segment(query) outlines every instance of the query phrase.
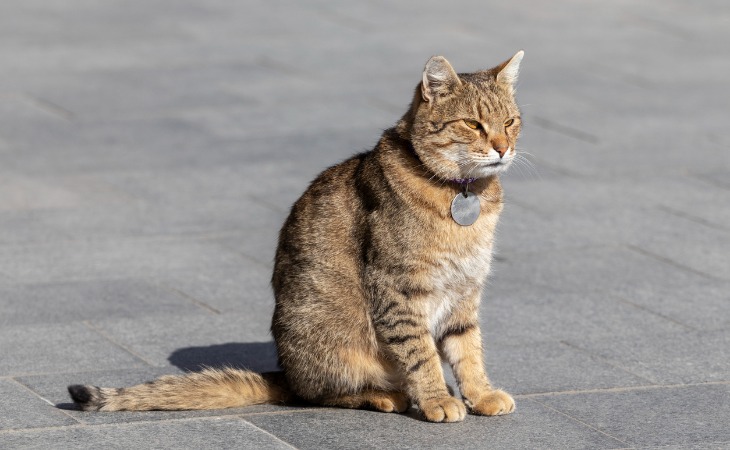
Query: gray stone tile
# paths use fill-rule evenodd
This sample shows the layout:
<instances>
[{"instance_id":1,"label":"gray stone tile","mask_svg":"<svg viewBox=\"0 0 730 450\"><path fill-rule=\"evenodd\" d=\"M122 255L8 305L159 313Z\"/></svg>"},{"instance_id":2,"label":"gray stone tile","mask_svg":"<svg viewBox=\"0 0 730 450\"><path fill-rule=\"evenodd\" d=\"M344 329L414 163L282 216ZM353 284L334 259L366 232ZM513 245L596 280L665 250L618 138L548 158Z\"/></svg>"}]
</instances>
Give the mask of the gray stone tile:
<instances>
[{"instance_id":1,"label":"gray stone tile","mask_svg":"<svg viewBox=\"0 0 730 450\"><path fill-rule=\"evenodd\" d=\"M0 257L0 271L20 282L50 282L76 280L125 278L146 276L171 270L209 265L232 264L243 264L246 260L242 257L220 246L197 239L156 237L152 238L128 238L115 238L91 239L87 241L64 241L41 245L36 244L5 246L3 253Z\"/></svg>"},{"instance_id":2,"label":"gray stone tile","mask_svg":"<svg viewBox=\"0 0 730 450\"><path fill-rule=\"evenodd\" d=\"M16 176L4 176L0 183L0 211L16 211L78 208L99 203L114 205L127 200L121 192L116 191L109 185L91 176L49 177L38 177Z\"/></svg>"},{"instance_id":3,"label":"gray stone tile","mask_svg":"<svg viewBox=\"0 0 730 450\"><path fill-rule=\"evenodd\" d=\"M642 197L652 200L662 212L691 221L712 229L730 231L730 212L726 206L730 201L730 190L719 189L715 185L707 183L708 179L702 175L695 175L672 178L646 176L636 182L637 189Z\"/></svg>"},{"instance_id":4,"label":"gray stone tile","mask_svg":"<svg viewBox=\"0 0 730 450\"><path fill-rule=\"evenodd\" d=\"M730 324L730 318L726 313L730 299L728 295L730 291L730 283L721 281L708 280L696 281L689 284L668 280L662 284L636 286L616 289L617 296L652 312L696 330L716 330L727 329Z\"/></svg>"},{"instance_id":5,"label":"gray stone tile","mask_svg":"<svg viewBox=\"0 0 730 450\"><path fill-rule=\"evenodd\" d=\"M581 249L569 249L548 253L533 254L523 257L506 258L495 266L492 280L506 286L527 282L540 287L546 286L554 291L580 293L600 292L607 293L626 293L641 288L650 289L656 286L676 286L707 282L707 278L701 275L648 255L624 247L589 247Z\"/></svg>"},{"instance_id":6,"label":"gray stone tile","mask_svg":"<svg viewBox=\"0 0 730 450\"><path fill-rule=\"evenodd\" d=\"M106 320L96 320L92 323L116 342L133 351L154 365L161 366L173 365L187 369L192 369L203 365L244 367L258 371L276 370L276 353L269 333L269 329L273 304L269 304L267 311L251 308L241 313L228 313L220 315L181 315L166 317L158 317Z\"/></svg>"},{"instance_id":7,"label":"gray stone tile","mask_svg":"<svg viewBox=\"0 0 730 450\"><path fill-rule=\"evenodd\" d=\"M3 344L3 357L0 361L0 376L8 376L43 373L53 373L83 370L101 370L122 367L145 367L143 362L126 351L110 342L80 322L66 324L30 325L4 326L0 330L0 340Z\"/></svg>"},{"instance_id":8,"label":"gray stone tile","mask_svg":"<svg viewBox=\"0 0 730 450\"><path fill-rule=\"evenodd\" d=\"M138 279L125 280L99 280L80 282L67 282L27 285L14 284L7 286L0 286L0 309L4 310L0 321L0 325L42 324L65 323L93 319L106 319L116 317L145 317L159 315L193 314L198 313L205 314L210 312L193 303L190 299L175 292Z\"/></svg>"},{"instance_id":9,"label":"gray stone tile","mask_svg":"<svg viewBox=\"0 0 730 450\"><path fill-rule=\"evenodd\" d=\"M708 442L711 449L713 442L727 442L730 438L727 422L730 417L730 387L726 384L720 384L633 390L622 392L606 392L540 397L536 397L535 401L556 409L572 417L578 418L585 423L611 435L618 436L632 447L670 445L696 445L705 448L701 443Z\"/></svg>"},{"instance_id":10,"label":"gray stone tile","mask_svg":"<svg viewBox=\"0 0 730 450\"><path fill-rule=\"evenodd\" d=\"M492 384L515 395L603 388L651 385L652 381L637 375L605 360L560 342L544 342L521 345L491 344L487 340L486 347L486 366Z\"/></svg>"},{"instance_id":11,"label":"gray stone tile","mask_svg":"<svg viewBox=\"0 0 730 450\"><path fill-rule=\"evenodd\" d=\"M510 317L517 315L531 325L545 326L546 322L535 316L522 314L514 311L523 305L537 313L555 316L563 310L534 310L537 299L555 299L554 292L573 292L583 295L585 299L580 315L576 314L572 319L585 321L587 317L603 322L613 316L620 321L622 312L630 313L620 327L622 332L628 332L631 324L647 320L640 328L653 323L664 327L655 330L670 330L645 314L638 312L636 308L643 308L647 312L695 329L726 329L729 286L727 282L709 279L661 260L632 250L609 248L574 248L550 253L525 256L501 253L502 257L495 262L485 300L487 306L492 302L510 312L486 314L486 318L493 316L507 323ZM600 309L603 314L595 315L588 307ZM503 328L511 335L522 331ZM534 286L522 289L518 287L526 282ZM591 331L599 331L594 327Z\"/></svg>"},{"instance_id":12,"label":"gray stone tile","mask_svg":"<svg viewBox=\"0 0 730 450\"><path fill-rule=\"evenodd\" d=\"M617 234L614 228L608 227L598 222L592 217L576 214L564 214L559 217L555 214L546 213L520 205L518 198L511 202L509 192L505 208L498 225L495 247L495 254L506 259L517 257L522 254L530 254L540 252L557 252L573 249L579 249L591 246L612 245L616 243Z\"/></svg>"},{"instance_id":13,"label":"gray stone tile","mask_svg":"<svg viewBox=\"0 0 730 450\"><path fill-rule=\"evenodd\" d=\"M401 111L395 113L389 110L385 110L372 100L356 99L346 95L340 98L319 99L323 107L315 109L308 109L303 101L301 108L285 108L281 110L278 119L282 121L273 123L260 111L253 111L249 108L234 108L222 113L212 110L206 115L191 114L183 116L187 119L199 121L208 126L212 133L218 136L230 138L241 136L258 136L271 133L280 132L295 133L308 130L320 124L326 123L328 129L339 131L349 130L354 122L359 127L368 127L376 137L381 131L394 125L408 107L408 103L404 103L401 107ZM233 127L233 123L246 123L245 127ZM419 78L414 73L414 86ZM347 120L342 120L343 115L347 116Z\"/></svg>"},{"instance_id":14,"label":"gray stone tile","mask_svg":"<svg viewBox=\"0 0 730 450\"><path fill-rule=\"evenodd\" d=\"M181 270L167 272L158 276L155 282L183 293L224 313L242 313L248 311L257 311L256 316L264 317L271 312L271 308L273 304L273 293L270 285L271 269L260 264L253 264L249 263L236 266L213 266L205 267L195 270ZM256 251L250 253L242 247L241 251L247 254L257 255ZM273 254L273 246L269 251Z\"/></svg>"},{"instance_id":15,"label":"gray stone tile","mask_svg":"<svg viewBox=\"0 0 730 450\"><path fill-rule=\"evenodd\" d=\"M579 340L568 340L569 344L586 351L618 367L642 377L661 384L697 383L728 380L730 376L730 333L726 330L709 332L690 332L648 335L638 339L634 337L594 338L587 336Z\"/></svg>"},{"instance_id":16,"label":"gray stone tile","mask_svg":"<svg viewBox=\"0 0 730 450\"><path fill-rule=\"evenodd\" d=\"M78 424L75 420L42 400L16 382L10 379L0 379L0 396L3 400L3 404L6 409L6 413L0 415L0 430L31 428L51 427Z\"/></svg>"},{"instance_id":17,"label":"gray stone tile","mask_svg":"<svg viewBox=\"0 0 730 450\"><path fill-rule=\"evenodd\" d=\"M106 412L86 412L77 410L71 400L67 391L67 386L74 384L88 384L103 387L122 387L135 385L155 379L163 375L182 374L185 370L173 367L137 369L127 369L120 366L117 370L55 374L19 377L18 381L39 395L56 405L57 410L63 410L65 414L82 423L92 425L135 422L164 421L199 417L230 416L246 413L281 412L300 409L305 406L294 404L285 406L279 405L258 405L241 408L233 408L217 410L197 411L146 411L132 412L128 411Z\"/></svg>"},{"instance_id":18,"label":"gray stone tile","mask_svg":"<svg viewBox=\"0 0 730 450\"><path fill-rule=\"evenodd\" d=\"M636 247L659 257L668 259L677 264L716 279L730 281L730 235L727 231L712 229L688 219L679 217L674 220L669 219L652 223L651 232L632 238L629 242Z\"/></svg>"},{"instance_id":19,"label":"gray stone tile","mask_svg":"<svg viewBox=\"0 0 730 450\"><path fill-rule=\"evenodd\" d=\"M691 443L678 445L674 445L643 447L633 447L639 450L726 450L730 445L730 440L725 442L713 442Z\"/></svg>"},{"instance_id":20,"label":"gray stone tile","mask_svg":"<svg viewBox=\"0 0 730 450\"><path fill-rule=\"evenodd\" d=\"M532 449L539 448L621 448L621 442L553 412L531 401L522 401L512 415L492 418L468 416L464 422L453 424L432 424L417 419L414 413L403 415L358 410L330 409L271 415L243 415L246 420L298 448L306 449L325 448L386 448L390 447L409 448L481 448L487 442L496 448Z\"/></svg>"},{"instance_id":21,"label":"gray stone tile","mask_svg":"<svg viewBox=\"0 0 730 450\"><path fill-rule=\"evenodd\" d=\"M145 448L228 448L234 443L249 448L274 449L291 449L291 446L273 437L241 419L212 417L214 418L148 423L136 423L124 425L87 427L71 427L49 430L6 433L2 437L5 448L45 448L56 447L86 449L84 448L118 448L122 449Z\"/></svg>"},{"instance_id":22,"label":"gray stone tile","mask_svg":"<svg viewBox=\"0 0 730 450\"><path fill-rule=\"evenodd\" d=\"M226 83L233 73L253 84L259 79L265 79L281 74L259 65L239 63L226 65L197 65L171 68L163 67L128 68L124 69L59 73L53 78L39 77L37 81L31 78L24 80L25 89L37 96L55 104L62 105L80 117L122 117L136 115L163 116L173 111L202 108L218 108L234 105L245 105L250 108L256 103L253 98L235 94L226 88Z\"/></svg>"},{"instance_id":23,"label":"gray stone tile","mask_svg":"<svg viewBox=\"0 0 730 450\"><path fill-rule=\"evenodd\" d=\"M220 246L230 251L233 251L242 255L264 268L265 268L263 281L268 282L272 273L276 250L278 243L278 237L280 229L283 224L283 219L280 223L267 227L254 228L243 232L227 233L210 239L210 242ZM260 273L260 269L257 268L255 272Z\"/></svg>"},{"instance_id":24,"label":"gray stone tile","mask_svg":"<svg viewBox=\"0 0 730 450\"><path fill-rule=\"evenodd\" d=\"M486 290L481 309L483 332L488 342L499 344L529 343L551 340L557 341L569 339L579 341L585 336L610 338L616 336L635 336L640 339L644 335L687 331L690 327L652 310L609 293L601 292L569 293L558 293L532 285L520 286L513 283L500 280L498 274Z\"/></svg>"}]
</instances>

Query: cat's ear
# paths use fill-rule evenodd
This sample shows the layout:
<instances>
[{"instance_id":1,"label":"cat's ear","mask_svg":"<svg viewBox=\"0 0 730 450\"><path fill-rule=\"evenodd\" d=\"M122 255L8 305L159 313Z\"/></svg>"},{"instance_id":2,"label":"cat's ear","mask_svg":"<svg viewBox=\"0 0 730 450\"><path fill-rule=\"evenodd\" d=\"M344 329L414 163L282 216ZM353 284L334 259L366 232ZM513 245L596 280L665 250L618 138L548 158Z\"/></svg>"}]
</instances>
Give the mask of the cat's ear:
<instances>
[{"instance_id":1,"label":"cat's ear","mask_svg":"<svg viewBox=\"0 0 730 450\"><path fill-rule=\"evenodd\" d=\"M516 84L518 78L519 68L524 55L524 51L520 49L512 58L498 66L497 69L496 82L506 84L512 87Z\"/></svg>"},{"instance_id":2,"label":"cat's ear","mask_svg":"<svg viewBox=\"0 0 730 450\"><path fill-rule=\"evenodd\" d=\"M428 61L424 69L422 80L422 94L424 101L431 102L436 98L451 92L455 88L461 84L458 76L448 61L442 56L433 56Z\"/></svg>"}]
</instances>

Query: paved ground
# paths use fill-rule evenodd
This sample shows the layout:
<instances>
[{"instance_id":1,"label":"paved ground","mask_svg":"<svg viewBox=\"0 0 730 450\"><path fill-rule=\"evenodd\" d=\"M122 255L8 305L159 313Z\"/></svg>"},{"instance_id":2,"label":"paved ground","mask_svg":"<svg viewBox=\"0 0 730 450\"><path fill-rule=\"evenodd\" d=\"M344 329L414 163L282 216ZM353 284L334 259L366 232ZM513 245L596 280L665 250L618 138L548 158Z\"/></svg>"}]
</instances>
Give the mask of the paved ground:
<instances>
[{"instance_id":1,"label":"paved ground","mask_svg":"<svg viewBox=\"0 0 730 450\"><path fill-rule=\"evenodd\" d=\"M0 447L458 448L730 448L730 115L730 7L724 1L501 2L493 1L411 2L362 1L355 4L268 0L264 2L15 0L0 5ZM73 382L119 385L141 382L158 375L226 363L264 370L274 367L275 357L268 328L273 299L268 286L277 231L290 205L319 170L371 145L404 111L427 57L443 53L460 72L489 67L522 48L526 50L519 93L526 123L521 147L534 166L516 166L505 180L507 203L500 229L498 259L482 310L489 367L494 382L517 395L517 413L501 418L469 417L461 424L428 424L407 416L300 406L267 406L213 412L85 413L70 409L64 386Z\"/></svg>"}]
</instances>

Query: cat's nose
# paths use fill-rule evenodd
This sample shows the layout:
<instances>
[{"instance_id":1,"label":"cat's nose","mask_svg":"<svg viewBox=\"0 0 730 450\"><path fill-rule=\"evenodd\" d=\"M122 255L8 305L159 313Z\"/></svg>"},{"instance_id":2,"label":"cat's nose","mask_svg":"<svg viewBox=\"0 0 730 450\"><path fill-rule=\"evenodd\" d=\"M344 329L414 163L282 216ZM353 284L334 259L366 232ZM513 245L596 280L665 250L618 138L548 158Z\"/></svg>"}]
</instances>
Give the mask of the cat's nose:
<instances>
[{"instance_id":1,"label":"cat's nose","mask_svg":"<svg viewBox=\"0 0 730 450\"><path fill-rule=\"evenodd\" d=\"M493 149L499 154L501 160L502 157L503 158L509 147L507 146L499 146Z\"/></svg>"}]
</instances>

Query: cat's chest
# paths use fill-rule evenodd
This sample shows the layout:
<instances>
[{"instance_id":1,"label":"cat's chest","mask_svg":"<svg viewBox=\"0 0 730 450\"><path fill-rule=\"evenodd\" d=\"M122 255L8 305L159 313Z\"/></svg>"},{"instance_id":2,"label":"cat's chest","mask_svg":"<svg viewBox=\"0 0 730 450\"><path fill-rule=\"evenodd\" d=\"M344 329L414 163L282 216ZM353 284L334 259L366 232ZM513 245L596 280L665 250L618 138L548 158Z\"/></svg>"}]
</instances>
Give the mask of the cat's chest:
<instances>
[{"instance_id":1,"label":"cat's chest","mask_svg":"<svg viewBox=\"0 0 730 450\"><path fill-rule=\"evenodd\" d=\"M428 274L432 288L423 305L428 321L430 331L434 336L439 335L444 325L454 310L462 301L470 301L472 297L479 294L490 269L492 250L491 242L483 242L452 253L447 252L433 262Z\"/></svg>"}]
</instances>

